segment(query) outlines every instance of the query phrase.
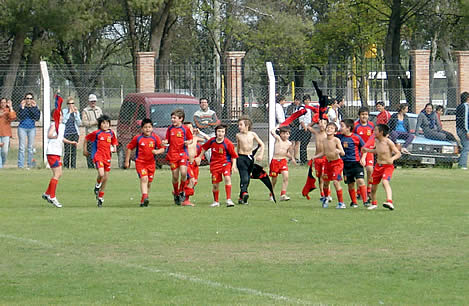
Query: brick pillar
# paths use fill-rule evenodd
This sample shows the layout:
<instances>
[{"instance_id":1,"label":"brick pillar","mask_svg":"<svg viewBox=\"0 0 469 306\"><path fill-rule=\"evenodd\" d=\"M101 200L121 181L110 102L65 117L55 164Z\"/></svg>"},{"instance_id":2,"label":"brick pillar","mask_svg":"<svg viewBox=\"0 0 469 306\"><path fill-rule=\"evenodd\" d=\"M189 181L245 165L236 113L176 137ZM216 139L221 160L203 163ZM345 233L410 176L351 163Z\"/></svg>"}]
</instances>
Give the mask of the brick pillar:
<instances>
[{"instance_id":1,"label":"brick pillar","mask_svg":"<svg viewBox=\"0 0 469 306\"><path fill-rule=\"evenodd\" d=\"M156 52L138 52L137 55L136 80L137 78L137 92L155 92L155 60Z\"/></svg>"},{"instance_id":2,"label":"brick pillar","mask_svg":"<svg viewBox=\"0 0 469 306\"><path fill-rule=\"evenodd\" d=\"M429 73L430 50L411 50L410 54L413 60L412 65L412 86L413 100L414 102L410 111L416 113L420 112L424 107L430 100Z\"/></svg>"},{"instance_id":3,"label":"brick pillar","mask_svg":"<svg viewBox=\"0 0 469 306\"><path fill-rule=\"evenodd\" d=\"M469 51L455 51L454 54L456 58L458 66L457 69L457 104L461 103L460 102L460 94L465 91L469 92Z\"/></svg>"},{"instance_id":4,"label":"brick pillar","mask_svg":"<svg viewBox=\"0 0 469 306\"><path fill-rule=\"evenodd\" d=\"M246 52L242 51L230 51L226 53L226 71L227 77L226 81L227 85L227 95L226 100L225 107L228 107L227 111L228 117L232 119L236 119L240 116L242 112L243 94L242 81L243 77L242 72L242 60L244 57Z\"/></svg>"}]
</instances>

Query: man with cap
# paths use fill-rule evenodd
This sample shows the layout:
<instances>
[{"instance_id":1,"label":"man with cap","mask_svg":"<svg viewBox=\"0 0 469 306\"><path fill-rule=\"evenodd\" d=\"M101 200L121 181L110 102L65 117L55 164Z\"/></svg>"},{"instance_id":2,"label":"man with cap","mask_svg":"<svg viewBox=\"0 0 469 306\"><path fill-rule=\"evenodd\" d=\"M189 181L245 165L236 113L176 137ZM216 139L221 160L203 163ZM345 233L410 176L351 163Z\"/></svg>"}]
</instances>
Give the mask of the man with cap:
<instances>
[{"instance_id":1,"label":"man with cap","mask_svg":"<svg viewBox=\"0 0 469 306\"><path fill-rule=\"evenodd\" d=\"M82 122L85 127L85 136L92 132L98 129L98 122L97 120L103 113L100 107L97 106L97 98L95 94L90 94L88 99L89 103L87 107L82 111ZM90 154L87 158L87 164L88 168L95 168ZM92 143L88 141L87 146L88 152L91 152L91 147Z\"/></svg>"}]
</instances>

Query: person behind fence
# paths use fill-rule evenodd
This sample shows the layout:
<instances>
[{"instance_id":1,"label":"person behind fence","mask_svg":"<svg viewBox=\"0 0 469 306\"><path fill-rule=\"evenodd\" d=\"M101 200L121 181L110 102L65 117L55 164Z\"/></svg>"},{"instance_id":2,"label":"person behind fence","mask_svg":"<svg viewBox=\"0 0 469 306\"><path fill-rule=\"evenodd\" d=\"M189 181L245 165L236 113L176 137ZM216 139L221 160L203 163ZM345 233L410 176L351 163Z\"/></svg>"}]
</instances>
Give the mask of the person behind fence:
<instances>
[{"instance_id":1,"label":"person behind fence","mask_svg":"<svg viewBox=\"0 0 469 306\"><path fill-rule=\"evenodd\" d=\"M308 160L307 153L307 148L311 139L311 132L307 129L312 126L312 111L307 108L305 114L299 117L300 125L299 129L300 145L300 164L306 164ZM309 106L311 102L311 99L309 95L305 95L303 98L303 106Z\"/></svg>"},{"instance_id":2,"label":"person behind fence","mask_svg":"<svg viewBox=\"0 0 469 306\"><path fill-rule=\"evenodd\" d=\"M347 117L346 116L344 108L345 104L345 100L343 96L341 95L340 95L335 98L336 102L337 100L338 106L338 112L340 120L341 120Z\"/></svg>"},{"instance_id":3,"label":"person behind fence","mask_svg":"<svg viewBox=\"0 0 469 306\"><path fill-rule=\"evenodd\" d=\"M463 92L461 95L461 103L457 106L456 111L456 128L457 134L460 140L461 146L461 153L459 158L458 165L460 169L467 170L467 162L469 150L469 92Z\"/></svg>"},{"instance_id":4,"label":"person behind fence","mask_svg":"<svg viewBox=\"0 0 469 306\"><path fill-rule=\"evenodd\" d=\"M27 161L27 167L30 168L33 166L33 162L34 144L36 133L35 121L38 121L40 118L40 111L34 99L32 93L27 93L24 97L20 104L20 108L17 114L18 118L20 122L18 126L18 138L19 142L18 155L18 168L24 168L25 151L27 147L28 156Z\"/></svg>"},{"instance_id":5,"label":"person behind fence","mask_svg":"<svg viewBox=\"0 0 469 306\"><path fill-rule=\"evenodd\" d=\"M424 108L418 116L417 121L416 129L415 133L418 134L420 129L424 130L423 131L424 137L430 139L439 140L456 141L455 137L451 133L446 131L442 129L442 127L439 122L436 114L433 110L433 106L432 103L427 103Z\"/></svg>"},{"instance_id":6,"label":"person behind fence","mask_svg":"<svg viewBox=\"0 0 469 306\"><path fill-rule=\"evenodd\" d=\"M337 130L340 130L340 125L341 119L339 111L338 112L339 105L337 100L332 100L332 101L327 112L327 114L328 122L332 122L333 123L337 126Z\"/></svg>"},{"instance_id":7,"label":"person behind fence","mask_svg":"<svg viewBox=\"0 0 469 306\"><path fill-rule=\"evenodd\" d=\"M83 109L81 119L82 117L82 122L85 127L85 136L97 130L98 128L98 118L103 115L101 108L97 106L97 98L95 94L90 94L88 98L88 103L89 103L87 107ZM87 155L87 164L88 168L94 168L94 164L91 155ZM91 152L91 142L88 142L87 152Z\"/></svg>"},{"instance_id":8,"label":"person behind fence","mask_svg":"<svg viewBox=\"0 0 469 306\"><path fill-rule=\"evenodd\" d=\"M376 124L387 124L391 116L390 112L385 109L385 105L383 101L380 101L376 102L376 108L379 113L376 117Z\"/></svg>"},{"instance_id":9,"label":"person behind fence","mask_svg":"<svg viewBox=\"0 0 469 306\"><path fill-rule=\"evenodd\" d=\"M254 164L254 158L260 162L263 158L265 145L260 138L255 132L251 131L252 127L252 122L250 118L246 117L240 117L238 123L239 133L236 134L238 159L237 160L237 166L240 177L240 194L238 204L248 204L248 199L249 197L248 190L250 179ZM255 140L260 148L257 156L253 156L254 144Z\"/></svg>"},{"instance_id":10,"label":"person behind fence","mask_svg":"<svg viewBox=\"0 0 469 306\"><path fill-rule=\"evenodd\" d=\"M95 186L94 187L94 193L96 197L98 208L102 207L104 200L104 192L108 179L111 168L111 154L116 152L116 147L118 143L114 132L111 130L110 125L111 120L109 116L103 115L97 119L99 129L94 131L87 135L86 135L83 146L83 154L86 156L91 155L92 159L95 164L98 173ZM92 151L90 152L87 150L89 141L92 143Z\"/></svg>"},{"instance_id":11,"label":"person behind fence","mask_svg":"<svg viewBox=\"0 0 469 306\"><path fill-rule=\"evenodd\" d=\"M62 110L63 116L63 122L65 125L65 138L71 141L79 142L79 127L81 124L81 120L79 112L77 107L75 106L73 97L69 97L67 100L67 108ZM76 168L76 146L70 144L66 142L64 145L64 156L63 163L65 168Z\"/></svg>"},{"instance_id":12,"label":"person behind fence","mask_svg":"<svg viewBox=\"0 0 469 306\"><path fill-rule=\"evenodd\" d=\"M297 163L299 160L297 159L299 151L300 143L300 123L299 118L296 118L290 125L290 140L292 143L293 153L293 157ZM288 106L286 112L286 116L288 117L290 116L294 113L302 108L303 108L300 101L300 97L297 95L295 95L293 103Z\"/></svg>"},{"instance_id":13,"label":"person behind fence","mask_svg":"<svg viewBox=\"0 0 469 306\"><path fill-rule=\"evenodd\" d=\"M9 148L10 138L12 137L11 122L16 119L16 113L12 106L12 101L5 98L1 98L0 103L0 143L2 144L0 147L0 168L4 167L7 161Z\"/></svg>"},{"instance_id":14,"label":"person behind fence","mask_svg":"<svg viewBox=\"0 0 469 306\"><path fill-rule=\"evenodd\" d=\"M401 103L398 108L398 112L393 114L390 118L388 124L390 132L389 138L396 144L397 139L402 139L405 141L401 148L401 152L405 154L410 154L407 148L412 142L415 137L410 131L409 119L407 115L408 107L407 103Z\"/></svg>"},{"instance_id":15,"label":"person behind fence","mask_svg":"<svg viewBox=\"0 0 469 306\"><path fill-rule=\"evenodd\" d=\"M62 204L58 200L56 196L56 190L58 182L62 174L62 167L61 158L63 151L63 147L64 143L75 146L77 146L78 142L74 140L70 140L66 138L64 134L66 127L63 123L63 114L64 113L60 112L60 120L61 122L58 127L58 130L56 130L55 122L52 121L47 134L48 139L46 151L47 159L49 165L52 171L52 177L49 182L47 190L42 194L42 198L58 208L62 208ZM55 111L55 108L51 113L51 119Z\"/></svg>"},{"instance_id":16,"label":"person behind fence","mask_svg":"<svg viewBox=\"0 0 469 306\"><path fill-rule=\"evenodd\" d=\"M438 121L440 126L442 126L441 117L444 113L444 107L441 105L437 105L435 109L435 112L437 116Z\"/></svg>"},{"instance_id":17,"label":"person behind fence","mask_svg":"<svg viewBox=\"0 0 469 306\"><path fill-rule=\"evenodd\" d=\"M211 110L209 107L207 98L200 98L199 101L200 109L195 112L193 118L196 127L202 136L205 134L210 138L215 136L215 127L219 125L220 121L217 116L215 111Z\"/></svg>"},{"instance_id":18,"label":"person behind fence","mask_svg":"<svg viewBox=\"0 0 469 306\"><path fill-rule=\"evenodd\" d=\"M283 106L286 102L286 100L284 96L280 96L276 97L275 111L276 125L278 125L284 122L285 120L285 110Z\"/></svg>"}]
</instances>

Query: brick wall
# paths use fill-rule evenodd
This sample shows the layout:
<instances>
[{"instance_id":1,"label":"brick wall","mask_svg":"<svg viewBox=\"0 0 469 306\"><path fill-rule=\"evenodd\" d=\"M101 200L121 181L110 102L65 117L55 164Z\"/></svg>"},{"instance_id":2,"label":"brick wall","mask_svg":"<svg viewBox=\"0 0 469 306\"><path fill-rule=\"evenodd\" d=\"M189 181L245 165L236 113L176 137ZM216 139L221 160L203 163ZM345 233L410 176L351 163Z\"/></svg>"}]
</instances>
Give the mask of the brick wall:
<instances>
[{"instance_id":1,"label":"brick wall","mask_svg":"<svg viewBox=\"0 0 469 306\"><path fill-rule=\"evenodd\" d=\"M138 52L137 55L137 68L136 66L137 71L136 75L137 85L137 92L155 92L155 60L156 52Z\"/></svg>"}]
</instances>

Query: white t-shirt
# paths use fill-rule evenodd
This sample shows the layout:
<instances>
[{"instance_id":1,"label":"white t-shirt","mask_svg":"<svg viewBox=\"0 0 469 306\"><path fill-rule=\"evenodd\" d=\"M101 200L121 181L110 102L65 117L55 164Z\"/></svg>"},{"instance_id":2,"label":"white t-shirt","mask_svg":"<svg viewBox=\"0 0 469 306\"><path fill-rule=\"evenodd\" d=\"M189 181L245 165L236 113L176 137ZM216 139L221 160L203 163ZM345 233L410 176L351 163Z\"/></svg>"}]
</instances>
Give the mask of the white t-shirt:
<instances>
[{"instance_id":1,"label":"white t-shirt","mask_svg":"<svg viewBox=\"0 0 469 306\"><path fill-rule=\"evenodd\" d=\"M307 127L312 121L312 113L310 109L306 109L306 113L303 115L299 117L300 125L300 130L303 130L301 123L304 123Z\"/></svg>"},{"instance_id":2,"label":"white t-shirt","mask_svg":"<svg viewBox=\"0 0 469 306\"><path fill-rule=\"evenodd\" d=\"M63 152L63 144L65 128L65 124L61 123L59 126L58 137L54 139L48 139L48 141L46 153L48 155L55 155L62 156ZM57 134L55 130L55 125L53 122L51 125L54 129L53 137L54 136L58 135Z\"/></svg>"},{"instance_id":3,"label":"white t-shirt","mask_svg":"<svg viewBox=\"0 0 469 306\"><path fill-rule=\"evenodd\" d=\"M282 105L278 103L275 104L275 109L276 123L279 124L284 122L285 120L285 113L284 109Z\"/></svg>"},{"instance_id":4,"label":"white t-shirt","mask_svg":"<svg viewBox=\"0 0 469 306\"><path fill-rule=\"evenodd\" d=\"M340 131L340 120L339 115L337 110L334 110L331 106L328 111L327 114L328 118L328 122L334 122Z\"/></svg>"}]
</instances>

